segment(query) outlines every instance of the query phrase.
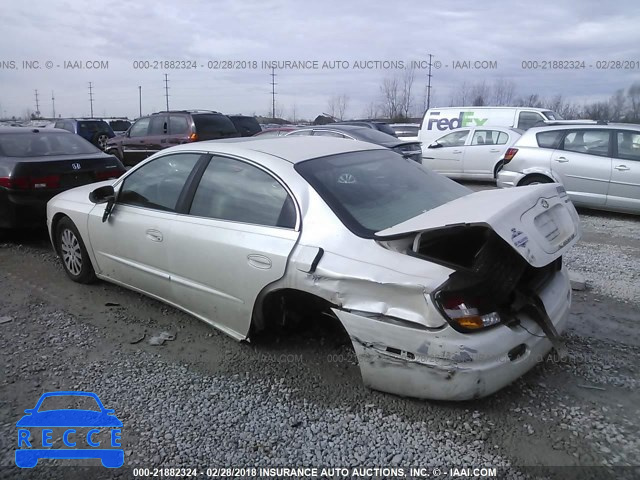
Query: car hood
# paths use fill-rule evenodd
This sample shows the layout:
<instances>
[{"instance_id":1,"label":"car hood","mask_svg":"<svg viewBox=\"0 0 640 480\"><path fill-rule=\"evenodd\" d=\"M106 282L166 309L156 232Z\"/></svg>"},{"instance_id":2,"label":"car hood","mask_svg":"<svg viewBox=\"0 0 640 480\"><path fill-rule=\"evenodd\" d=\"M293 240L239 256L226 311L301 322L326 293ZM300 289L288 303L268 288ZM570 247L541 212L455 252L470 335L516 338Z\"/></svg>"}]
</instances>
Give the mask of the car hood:
<instances>
[{"instance_id":1,"label":"car hood","mask_svg":"<svg viewBox=\"0 0 640 480\"><path fill-rule=\"evenodd\" d=\"M100 412L87 410L52 410L50 411L40 412L24 416L17 422L16 426L21 427L122 427L122 423L117 417Z\"/></svg>"},{"instance_id":2,"label":"car hood","mask_svg":"<svg viewBox=\"0 0 640 480\"><path fill-rule=\"evenodd\" d=\"M456 232L456 236L464 243L465 227L487 227L492 230L523 257L529 263L535 267L544 267L565 253L581 237L581 229L578 215L564 188L558 184L545 184L502 190L486 190L464 196L391 227L380 231L375 234L378 239L395 238L417 233L414 243L414 251L418 251L418 246L430 237L438 237L446 239L447 231Z\"/></svg>"}]
</instances>

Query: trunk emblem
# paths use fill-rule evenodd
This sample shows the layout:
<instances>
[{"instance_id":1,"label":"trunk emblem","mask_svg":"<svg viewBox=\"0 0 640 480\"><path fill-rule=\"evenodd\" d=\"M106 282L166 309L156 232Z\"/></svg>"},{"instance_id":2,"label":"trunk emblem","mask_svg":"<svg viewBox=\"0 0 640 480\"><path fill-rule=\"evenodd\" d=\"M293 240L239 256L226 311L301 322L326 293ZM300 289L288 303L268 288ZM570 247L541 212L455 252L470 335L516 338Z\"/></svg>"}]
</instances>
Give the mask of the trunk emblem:
<instances>
[{"instance_id":1,"label":"trunk emblem","mask_svg":"<svg viewBox=\"0 0 640 480\"><path fill-rule=\"evenodd\" d=\"M549 205L547 201L543 199L541 202L542 207L546 209L547 207L548 209Z\"/></svg>"},{"instance_id":2,"label":"trunk emblem","mask_svg":"<svg viewBox=\"0 0 640 480\"><path fill-rule=\"evenodd\" d=\"M521 231L520 231L515 228L511 229L512 234L512 236L511 234L513 244L517 247L525 247L528 242L528 236Z\"/></svg>"},{"instance_id":3,"label":"trunk emblem","mask_svg":"<svg viewBox=\"0 0 640 480\"><path fill-rule=\"evenodd\" d=\"M72 163L71 165L72 169L77 170L79 170L81 167L82 166L78 163Z\"/></svg>"}]
</instances>

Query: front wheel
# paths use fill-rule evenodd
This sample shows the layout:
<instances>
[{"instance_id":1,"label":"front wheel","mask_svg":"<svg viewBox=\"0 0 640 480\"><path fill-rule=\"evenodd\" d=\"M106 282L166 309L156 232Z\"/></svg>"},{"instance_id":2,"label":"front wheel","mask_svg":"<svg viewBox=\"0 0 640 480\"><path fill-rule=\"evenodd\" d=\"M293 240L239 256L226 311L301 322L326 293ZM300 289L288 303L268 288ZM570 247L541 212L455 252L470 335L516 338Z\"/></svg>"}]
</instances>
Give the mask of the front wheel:
<instances>
[{"instance_id":1,"label":"front wheel","mask_svg":"<svg viewBox=\"0 0 640 480\"><path fill-rule=\"evenodd\" d=\"M545 184L552 183L554 182L550 178L543 175L532 175L528 177L527 177L520 182L519 186L535 185L540 184Z\"/></svg>"},{"instance_id":2,"label":"front wheel","mask_svg":"<svg viewBox=\"0 0 640 480\"><path fill-rule=\"evenodd\" d=\"M74 281L80 283L91 283L96 280L96 276L85 246L77 229L73 223L69 218L65 217L58 223L56 231L56 243L58 252L61 258L63 267L67 275Z\"/></svg>"}]
</instances>

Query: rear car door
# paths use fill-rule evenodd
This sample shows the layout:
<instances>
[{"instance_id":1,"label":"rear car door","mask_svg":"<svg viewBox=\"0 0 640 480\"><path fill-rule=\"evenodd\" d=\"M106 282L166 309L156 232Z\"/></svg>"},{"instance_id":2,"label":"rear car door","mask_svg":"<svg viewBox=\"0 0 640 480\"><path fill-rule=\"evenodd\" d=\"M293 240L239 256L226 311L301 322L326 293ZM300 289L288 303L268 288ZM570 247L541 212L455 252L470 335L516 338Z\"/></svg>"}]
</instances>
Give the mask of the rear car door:
<instances>
[{"instance_id":1,"label":"rear car door","mask_svg":"<svg viewBox=\"0 0 640 480\"><path fill-rule=\"evenodd\" d=\"M169 265L169 253L171 234L176 217L176 209L183 189L194 167L202 155L195 153L177 153L158 158L131 172L119 186L116 203L106 222L102 220L105 206L98 204L91 211L88 220L89 237L96 259L99 273L111 280L164 300L171 300Z\"/></svg>"},{"instance_id":2,"label":"rear car door","mask_svg":"<svg viewBox=\"0 0 640 480\"><path fill-rule=\"evenodd\" d=\"M640 213L640 132L636 131L620 130L615 132L614 153L610 183L606 201L606 205L616 209L619 209L636 213Z\"/></svg>"},{"instance_id":3,"label":"rear car door","mask_svg":"<svg viewBox=\"0 0 640 480\"><path fill-rule=\"evenodd\" d=\"M567 131L558 149L554 151L551 157L551 169L560 179L571 198L586 206L605 206L612 168L611 147L611 130L601 129L573 129Z\"/></svg>"},{"instance_id":4,"label":"rear car door","mask_svg":"<svg viewBox=\"0 0 640 480\"><path fill-rule=\"evenodd\" d=\"M146 143L150 121L150 117L143 117L135 122L127 133L123 138L121 143L122 147L123 163L126 165L134 165L145 159L148 155Z\"/></svg>"},{"instance_id":5,"label":"rear car door","mask_svg":"<svg viewBox=\"0 0 640 480\"><path fill-rule=\"evenodd\" d=\"M156 115L152 115L149 125L148 133L145 141L146 145L146 153L147 157L169 146L167 142L169 130L169 117L165 114L158 114Z\"/></svg>"},{"instance_id":6,"label":"rear car door","mask_svg":"<svg viewBox=\"0 0 640 480\"><path fill-rule=\"evenodd\" d=\"M510 134L502 130L474 129L470 143L465 149L463 163L463 169L464 175L473 178L480 178L493 179L494 175L494 168L503 156L510 142Z\"/></svg>"},{"instance_id":7,"label":"rear car door","mask_svg":"<svg viewBox=\"0 0 640 480\"><path fill-rule=\"evenodd\" d=\"M423 164L435 171L445 174L461 175L462 174L465 145L470 136L470 129L458 129L453 132L439 138L425 149L423 145Z\"/></svg>"},{"instance_id":8,"label":"rear car door","mask_svg":"<svg viewBox=\"0 0 640 480\"><path fill-rule=\"evenodd\" d=\"M261 289L284 276L287 260L299 236L297 208L290 194L280 181L267 171L246 161L213 155L195 191L188 215L182 215L172 237L173 246L169 257L173 295L182 308L222 330L237 339L244 339L248 335L254 303Z\"/></svg>"},{"instance_id":9,"label":"rear car door","mask_svg":"<svg viewBox=\"0 0 640 480\"><path fill-rule=\"evenodd\" d=\"M163 148L185 143L189 140L190 128L190 119L187 115L173 114L169 114L169 131L167 136L163 139L161 141Z\"/></svg>"}]
</instances>

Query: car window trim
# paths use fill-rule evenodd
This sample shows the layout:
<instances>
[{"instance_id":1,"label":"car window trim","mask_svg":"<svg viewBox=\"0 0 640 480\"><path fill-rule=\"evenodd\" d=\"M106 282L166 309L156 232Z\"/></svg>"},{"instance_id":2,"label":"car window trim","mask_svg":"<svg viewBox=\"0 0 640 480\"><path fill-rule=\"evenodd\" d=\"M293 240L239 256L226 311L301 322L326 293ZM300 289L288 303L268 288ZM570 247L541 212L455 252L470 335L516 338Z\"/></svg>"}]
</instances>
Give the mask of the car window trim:
<instances>
[{"instance_id":1,"label":"car window trim","mask_svg":"<svg viewBox=\"0 0 640 480\"><path fill-rule=\"evenodd\" d=\"M184 202L181 206L183 210L177 213L188 217L227 222L269 228L276 228L291 231L299 231L301 227L301 210L295 196L283 180L276 174L263 166L243 157L225 153L209 152L209 157L203 164L202 168L198 170L198 163L194 169L198 171L191 180L189 192L183 199L178 198ZM208 166L214 157L220 157L238 161L248 164L261 170L279 183L293 202L296 213L296 219L294 228L281 227L261 224L242 222L234 220L206 217L190 214L189 211L193 202L197 188Z\"/></svg>"}]
</instances>

